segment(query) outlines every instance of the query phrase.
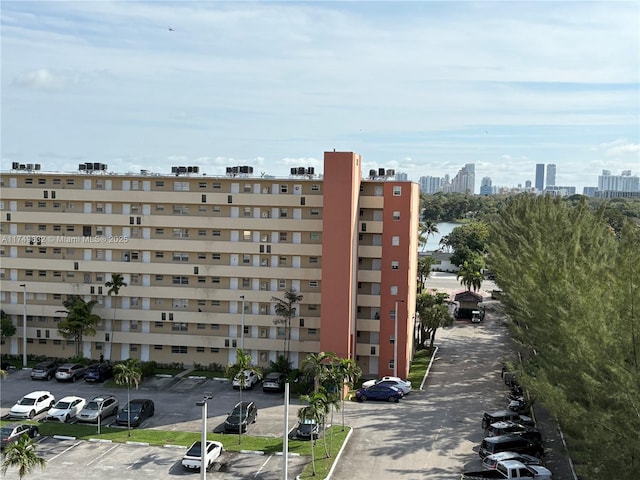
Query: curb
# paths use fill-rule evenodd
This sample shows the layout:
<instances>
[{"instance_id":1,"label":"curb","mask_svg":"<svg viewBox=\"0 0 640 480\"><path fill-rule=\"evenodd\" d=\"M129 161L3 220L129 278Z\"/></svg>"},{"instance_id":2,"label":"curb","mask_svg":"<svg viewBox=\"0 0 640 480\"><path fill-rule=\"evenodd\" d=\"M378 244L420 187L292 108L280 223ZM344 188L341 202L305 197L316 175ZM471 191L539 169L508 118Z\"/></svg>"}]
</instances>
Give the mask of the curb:
<instances>
[{"instance_id":1,"label":"curb","mask_svg":"<svg viewBox=\"0 0 640 480\"><path fill-rule=\"evenodd\" d=\"M163 444L163 448L169 448L182 449L186 449L187 447L180 445L165 444L164 446Z\"/></svg>"},{"instance_id":2,"label":"curb","mask_svg":"<svg viewBox=\"0 0 640 480\"><path fill-rule=\"evenodd\" d=\"M53 437L54 439L63 440L74 440L78 439L76 437L59 435L54 435Z\"/></svg>"},{"instance_id":3,"label":"curb","mask_svg":"<svg viewBox=\"0 0 640 480\"><path fill-rule=\"evenodd\" d=\"M289 452L287 456L290 457L299 457L300 455L299 453L295 453ZM279 451L274 454L276 456L283 456L283 452Z\"/></svg>"},{"instance_id":4,"label":"curb","mask_svg":"<svg viewBox=\"0 0 640 480\"><path fill-rule=\"evenodd\" d=\"M149 446L150 444L146 442L138 442L132 441L128 441L124 443L127 445L145 446Z\"/></svg>"},{"instance_id":5,"label":"curb","mask_svg":"<svg viewBox=\"0 0 640 480\"><path fill-rule=\"evenodd\" d=\"M246 454L265 455L265 453L264 451L246 450L240 450L240 453Z\"/></svg>"},{"instance_id":6,"label":"curb","mask_svg":"<svg viewBox=\"0 0 640 480\"><path fill-rule=\"evenodd\" d=\"M352 426L349 432L346 437L341 447L341 448L337 454L330 470L325 478L325 480L329 480L331 478L334 471L346 446L347 445L354 430Z\"/></svg>"},{"instance_id":7,"label":"curb","mask_svg":"<svg viewBox=\"0 0 640 480\"><path fill-rule=\"evenodd\" d=\"M97 443L113 443L112 440L106 439L101 439L91 438L87 441Z\"/></svg>"},{"instance_id":8,"label":"curb","mask_svg":"<svg viewBox=\"0 0 640 480\"><path fill-rule=\"evenodd\" d=\"M429 364L426 370L421 384L419 390L423 390L425 384L429 373L437 353L439 349L439 346L435 346L434 352L433 353Z\"/></svg>"}]
</instances>

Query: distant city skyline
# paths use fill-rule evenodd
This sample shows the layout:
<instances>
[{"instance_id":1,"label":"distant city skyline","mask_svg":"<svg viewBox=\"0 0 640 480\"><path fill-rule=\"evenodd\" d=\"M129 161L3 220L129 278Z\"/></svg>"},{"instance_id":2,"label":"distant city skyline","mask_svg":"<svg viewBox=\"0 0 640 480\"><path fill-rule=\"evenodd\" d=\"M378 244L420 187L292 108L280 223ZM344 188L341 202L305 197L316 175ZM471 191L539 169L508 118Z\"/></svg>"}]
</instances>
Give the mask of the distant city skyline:
<instances>
[{"instance_id":1,"label":"distant city skyline","mask_svg":"<svg viewBox=\"0 0 640 480\"><path fill-rule=\"evenodd\" d=\"M557 165L556 185L595 186L600 170L640 170L640 2L321 2L153 2L30 2L4 1L0 14L2 41L0 100L3 171L13 162L41 164L44 171L76 171L80 162L101 162L115 172L169 172L173 165L196 165L207 175L223 175L228 165L252 165L254 172L286 177L293 166L313 167L320 175L324 151L352 151L363 155L363 171L380 168L400 170L415 182L422 176L453 177L464 164L475 164L475 178L491 177L494 185L513 185L535 179L535 164Z\"/></svg>"}]
</instances>

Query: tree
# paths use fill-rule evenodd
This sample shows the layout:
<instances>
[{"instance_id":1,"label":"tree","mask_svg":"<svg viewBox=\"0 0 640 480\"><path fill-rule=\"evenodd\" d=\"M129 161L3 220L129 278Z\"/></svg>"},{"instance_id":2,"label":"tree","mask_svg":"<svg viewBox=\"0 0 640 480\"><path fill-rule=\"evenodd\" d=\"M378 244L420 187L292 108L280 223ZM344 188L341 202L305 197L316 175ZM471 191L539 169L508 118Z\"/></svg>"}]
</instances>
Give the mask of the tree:
<instances>
[{"instance_id":1,"label":"tree","mask_svg":"<svg viewBox=\"0 0 640 480\"><path fill-rule=\"evenodd\" d=\"M430 277L431 271L432 266L435 265L435 260L429 256L425 256L420 258L419 257L417 270L418 280L418 292L422 292L426 280Z\"/></svg>"},{"instance_id":2,"label":"tree","mask_svg":"<svg viewBox=\"0 0 640 480\"><path fill-rule=\"evenodd\" d=\"M247 370L252 370L252 357L242 349L237 348L236 363L227 367L227 376L232 380L237 377L239 381L239 391L240 405L242 405L243 397L242 393L246 386L246 375L243 373ZM239 426L239 444L241 444L242 438L242 428L241 419ZM242 407L240 407L240 417L242 420ZM255 372L260 378L260 372L256 371Z\"/></svg>"},{"instance_id":3,"label":"tree","mask_svg":"<svg viewBox=\"0 0 640 480\"><path fill-rule=\"evenodd\" d=\"M336 363L334 363L333 368L335 368L339 374L341 379L341 385L346 384L351 389L362 374L362 372L360 368L354 360L349 358L338 358ZM342 410L342 430L344 431L345 427L344 408L344 392L341 392Z\"/></svg>"},{"instance_id":4,"label":"tree","mask_svg":"<svg viewBox=\"0 0 640 480\"><path fill-rule=\"evenodd\" d=\"M640 229L627 220L618 233L611 226L604 208L592 209L585 198L572 202L546 197L523 197L511 198L504 206L497 220L491 224L489 251L490 266L505 294L502 304L510 319L509 326L522 358L519 380L551 414L558 418L579 475L589 478L601 478L605 471L607 477L619 480L635 479L640 465L640 382L638 324L640 253Z\"/></svg>"},{"instance_id":5,"label":"tree","mask_svg":"<svg viewBox=\"0 0 640 480\"><path fill-rule=\"evenodd\" d=\"M6 338L13 336L16 332L16 327L13 323L9 317L4 311L5 310L0 310L0 345L5 343Z\"/></svg>"},{"instance_id":6,"label":"tree","mask_svg":"<svg viewBox=\"0 0 640 480\"><path fill-rule=\"evenodd\" d=\"M126 362L115 364L115 372L114 379L117 384L127 386L127 407L129 407L130 401L130 388L133 387L138 388L142 378L142 371L139 365L139 361L136 359L128 359ZM127 416L128 436L131 436L131 427L130 423L131 419L130 409Z\"/></svg>"},{"instance_id":7,"label":"tree","mask_svg":"<svg viewBox=\"0 0 640 480\"><path fill-rule=\"evenodd\" d=\"M113 295L118 296L120 289L127 286L127 282L124 282L124 278L121 274L113 273L111 275L111 280L106 282L104 287L108 288L107 295L111 297ZM116 312L117 308L114 301L113 325L112 323L111 330L108 344L109 346L108 351L108 355L107 359L111 359L111 349L112 341L111 337L115 322L116 318Z\"/></svg>"},{"instance_id":8,"label":"tree","mask_svg":"<svg viewBox=\"0 0 640 480\"><path fill-rule=\"evenodd\" d=\"M299 409L297 414L298 418L301 422L308 420L313 421L320 427L324 420L324 403L323 394L319 393L315 393L311 395L305 395L300 397L302 401L307 401L308 405ZM315 439L312 429L311 440L312 474L316 476L315 457Z\"/></svg>"},{"instance_id":9,"label":"tree","mask_svg":"<svg viewBox=\"0 0 640 480\"><path fill-rule=\"evenodd\" d=\"M481 287L483 278L482 271L485 266L483 258L476 254L471 256L469 260L465 260L459 270L457 276L463 286L469 290L478 291Z\"/></svg>"},{"instance_id":10,"label":"tree","mask_svg":"<svg viewBox=\"0 0 640 480\"><path fill-rule=\"evenodd\" d=\"M269 361L269 369L274 372L279 372L284 373L288 375L292 372L292 363L288 360L282 355L278 355L275 361Z\"/></svg>"},{"instance_id":11,"label":"tree","mask_svg":"<svg viewBox=\"0 0 640 480\"><path fill-rule=\"evenodd\" d=\"M289 354L291 331L291 320L296 314L296 309L295 305L303 299L303 295L297 294L296 290L293 288L285 292L285 298L281 299L276 297L272 297L271 301L276 302L275 308L275 312L278 318L274 319L274 324L279 325L285 325L284 347L285 357L289 361Z\"/></svg>"},{"instance_id":12,"label":"tree","mask_svg":"<svg viewBox=\"0 0 640 480\"><path fill-rule=\"evenodd\" d=\"M327 369L327 360L332 360L337 357L332 353L318 352L320 353L310 353L306 356L301 365L302 369L307 371L314 377L314 393L318 391L320 386L326 375Z\"/></svg>"},{"instance_id":13,"label":"tree","mask_svg":"<svg viewBox=\"0 0 640 480\"><path fill-rule=\"evenodd\" d=\"M26 435L22 435L18 440L7 445L4 454L4 459L1 470L4 477L9 467L17 467L19 478L22 479L36 467L38 466L44 469L47 463L46 459L37 455L34 440Z\"/></svg>"},{"instance_id":14,"label":"tree","mask_svg":"<svg viewBox=\"0 0 640 480\"><path fill-rule=\"evenodd\" d=\"M100 316L91 312L98 302L94 300L86 302L80 297L75 295L71 295L63 302L63 306L68 310L57 311L60 313L64 313L68 316L58 323L58 331L63 338L73 340L76 348L76 357L82 357L82 344L84 335L93 336L97 333L95 327L101 320Z\"/></svg>"},{"instance_id":15,"label":"tree","mask_svg":"<svg viewBox=\"0 0 640 480\"><path fill-rule=\"evenodd\" d=\"M452 321L447 304L449 296L447 293L434 291L433 293L423 293L419 295L416 300L416 310L420 323L420 333L416 343L423 347L427 338L431 338L429 347L433 348L436 332L438 328L449 325Z\"/></svg>"},{"instance_id":16,"label":"tree","mask_svg":"<svg viewBox=\"0 0 640 480\"><path fill-rule=\"evenodd\" d=\"M484 255L487 250L487 244L489 240L489 229L487 224L480 222L471 222L454 228L450 234L445 236L441 239L440 244L446 249L453 252L450 260L455 266L462 266L465 260L471 260L477 254Z\"/></svg>"}]
</instances>

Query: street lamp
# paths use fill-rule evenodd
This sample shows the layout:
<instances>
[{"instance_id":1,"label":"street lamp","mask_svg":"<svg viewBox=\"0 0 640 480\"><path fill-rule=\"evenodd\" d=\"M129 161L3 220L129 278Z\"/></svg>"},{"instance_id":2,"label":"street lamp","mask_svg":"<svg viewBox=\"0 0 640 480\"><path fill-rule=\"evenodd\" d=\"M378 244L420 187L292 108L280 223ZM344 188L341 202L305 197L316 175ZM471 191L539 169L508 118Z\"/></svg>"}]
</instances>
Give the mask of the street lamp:
<instances>
[{"instance_id":1,"label":"street lamp","mask_svg":"<svg viewBox=\"0 0 640 480\"><path fill-rule=\"evenodd\" d=\"M27 306L26 299L27 295L26 284L20 284L21 287L23 287L23 367L26 368L27 366Z\"/></svg>"},{"instance_id":2,"label":"street lamp","mask_svg":"<svg viewBox=\"0 0 640 480\"><path fill-rule=\"evenodd\" d=\"M242 295L240 297L242 301L242 304L241 309L242 307L241 316L241 347L244 352L244 335L245 315L245 297L246 296Z\"/></svg>"},{"instance_id":3,"label":"street lamp","mask_svg":"<svg viewBox=\"0 0 640 480\"><path fill-rule=\"evenodd\" d=\"M196 405L202 407L202 421L201 444L201 456L200 479L202 480L206 480L206 469L207 439L207 400L214 398L210 392L205 392L203 396L203 400L196 403Z\"/></svg>"},{"instance_id":4,"label":"street lamp","mask_svg":"<svg viewBox=\"0 0 640 480\"><path fill-rule=\"evenodd\" d=\"M395 323L394 328L394 361L393 376L397 378L398 343L398 303L404 303L404 300L395 300L395 310L394 319Z\"/></svg>"}]
</instances>

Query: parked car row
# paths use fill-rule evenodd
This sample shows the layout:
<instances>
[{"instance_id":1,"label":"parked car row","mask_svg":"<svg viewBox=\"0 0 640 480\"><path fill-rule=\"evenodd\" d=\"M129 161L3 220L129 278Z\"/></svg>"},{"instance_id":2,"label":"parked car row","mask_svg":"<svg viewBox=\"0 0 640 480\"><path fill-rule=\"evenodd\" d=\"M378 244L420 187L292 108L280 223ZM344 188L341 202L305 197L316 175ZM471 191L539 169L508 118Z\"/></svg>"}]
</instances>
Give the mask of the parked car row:
<instances>
[{"instance_id":1,"label":"parked car row","mask_svg":"<svg viewBox=\"0 0 640 480\"><path fill-rule=\"evenodd\" d=\"M113 377L113 365L105 362L98 363L88 366L78 363L68 363L61 365L51 361L45 361L39 363L32 368L30 375L32 380L49 380L53 378L59 381L75 382L82 379L88 382L102 382Z\"/></svg>"},{"instance_id":2,"label":"parked car row","mask_svg":"<svg viewBox=\"0 0 640 480\"><path fill-rule=\"evenodd\" d=\"M138 427L146 419L154 415L155 411L154 401L147 399L133 399L121 409L117 398L112 395L104 395L96 397L89 401L84 398L76 396L66 396L56 402L54 395L48 391L34 391L21 398L9 411L9 417L16 418L32 419L40 413L47 412L43 420L67 423L73 420L80 422L97 423L110 416L115 416L114 424L118 425Z\"/></svg>"},{"instance_id":3,"label":"parked car row","mask_svg":"<svg viewBox=\"0 0 640 480\"><path fill-rule=\"evenodd\" d=\"M397 402L404 397L404 395L409 394L412 388L410 381L403 380L397 377L387 376L381 378L364 382L361 389L357 390L355 397L357 401L378 400L393 402Z\"/></svg>"},{"instance_id":4,"label":"parked car row","mask_svg":"<svg viewBox=\"0 0 640 480\"><path fill-rule=\"evenodd\" d=\"M529 413L527 409L513 408L514 396L523 396L523 392L514 375L506 375L504 368L502 374L506 385L510 389L509 398L510 403L507 409L494 412L484 412L481 424L485 434L478 451L482 461L483 471L466 472L462 473L461 480L494 479L518 479L522 478L544 480L551 480L551 472L543 466L544 445L541 432L536 428L533 419L523 413Z\"/></svg>"}]
</instances>

